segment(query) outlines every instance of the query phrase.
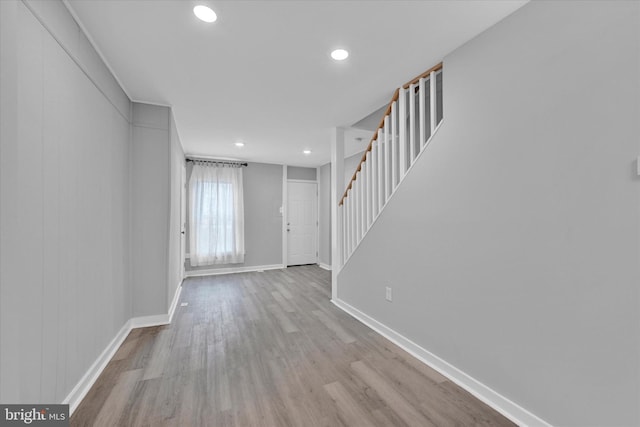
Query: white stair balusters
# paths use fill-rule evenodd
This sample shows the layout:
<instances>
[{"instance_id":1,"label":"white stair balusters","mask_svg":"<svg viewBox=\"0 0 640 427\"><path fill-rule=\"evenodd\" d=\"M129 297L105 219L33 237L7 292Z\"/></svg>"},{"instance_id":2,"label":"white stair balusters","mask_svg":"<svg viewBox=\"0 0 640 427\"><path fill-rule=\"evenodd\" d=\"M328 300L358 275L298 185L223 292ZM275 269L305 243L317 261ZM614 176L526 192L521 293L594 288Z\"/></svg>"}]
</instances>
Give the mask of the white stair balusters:
<instances>
[{"instance_id":1,"label":"white stair balusters","mask_svg":"<svg viewBox=\"0 0 640 427\"><path fill-rule=\"evenodd\" d=\"M411 167L424 151L433 136L439 124L436 119L442 116L442 111L437 111L438 99L438 89L435 78L442 73L440 64L398 89L392 99L340 203L341 207L339 211L342 231L343 264L347 261L375 222Z\"/></svg>"},{"instance_id":2,"label":"white stair balusters","mask_svg":"<svg viewBox=\"0 0 640 427\"><path fill-rule=\"evenodd\" d=\"M434 134L437 123L436 122L437 114L436 108L437 110L436 72L432 71L430 74L429 84L430 82L430 122L431 128L430 137Z\"/></svg>"},{"instance_id":3,"label":"white stair balusters","mask_svg":"<svg viewBox=\"0 0 640 427\"><path fill-rule=\"evenodd\" d=\"M415 107L415 91L416 85L411 83L407 91L407 95L409 106L409 115L408 119L409 127L409 164L412 164L417 154L415 147L415 142L416 138L415 131L416 116Z\"/></svg>"},{"instance_id":4,"label":"white stair balusters","mask_svg":"<svg viewBox=\"0 0 640 427\"><path fill-rule=\"evenodd\" d=\"M420 150L424 148L426 140L426 100L425 77L419 79L419 116Z\"/></svg>"}]
</instances>

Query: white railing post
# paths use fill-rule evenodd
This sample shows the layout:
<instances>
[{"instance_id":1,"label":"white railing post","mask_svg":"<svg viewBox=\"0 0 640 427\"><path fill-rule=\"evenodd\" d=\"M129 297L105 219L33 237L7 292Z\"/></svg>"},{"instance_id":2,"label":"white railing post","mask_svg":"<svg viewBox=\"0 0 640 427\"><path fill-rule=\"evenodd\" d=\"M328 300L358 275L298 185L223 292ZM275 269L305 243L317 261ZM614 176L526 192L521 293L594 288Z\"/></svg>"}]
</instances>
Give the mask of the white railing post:
<instances>
[{"instance_id":1,"label":"white railing post","mask_svg":"<svg viewBox=\"0 0 640 427\"><path fill-rule=\"evenodd\" d=\"M408 90L409 114L409 141L410 147L409 152L410 154L409 165L412 165L416 157L415 142L415 91L416 85L411 83Z\"/></svg>"},{"instance_id":2,"label":"white railing post","mask_svg":"<svg viewBox=\"0 0 640 427\"><path fill-rule=\"evenodd\" d=\"M351 189L353 200L353 250L355 250L358 245L358 231L360 228L360 196L358 193L358 186L360 182L358 174L356 172L356 179L353 183Z\"/></svg>"},{"instance_id":3,"label":"white railing post","mask_svg":"<svg viewBox=\"0 0 640 427\"><path fill-rule=\"evenodd\" d=\"M358 205L357 226L357 234L358 240L358 245L362 238L362 231L363 227L362 226L364 214L363 195L363 188L364 186L362 168L356 181L357 185L356 193L357 195Z\"/></svg>"},{"instance_id":4,"label":"white railing post","mask_svg":"<svg viewBox=\"0 0 640 427\"><path fill-rule=\"evenodd\" d=\"M340 253L343 254L345 253L345 249L344 247L345 243L344 234L345 227L344 220L345 220L344 211L345 207L344 202L343 204L338 206L339 215L341 224L340 225L341 228L343 232L342 238L340 240L340 244L341 248ZM342 257L340 261L343 261Z\"/></svg>"},{"instance_id":5,"label":"white railing post","mask_svg":"<svg viewBox=\"0 0 640 427\"><path fill-rule=\"evenodd\" d=\"M370 191L371 181L371 170L370 165L371 151L365 153L365 160L363 164L364 178L364 183L365 189L363 193L364 194L365 208L365 214L366 214L364 223L363 234L364 235L368 229L370 223L371 215Z\"/></svg>"},{"instance_id":6,"label":"white railing post","mask_svg":"<svg viewBox=\"0 0 640 427\"><path fill-rule=\"evenodd\" d=\"M366 163L367 167L367 178L366 176L367 188L366 194L367 202L367 210L368 214L367 221L367 226L365 230L369 230L368 229L373 217L373 201L371 195L373 188L373 149L367 153Z\"/></svg>"},{"instance_id":7,"label":"white railing post","mask_svg":"<svg viewBox=\"0 0 640 427\"><path fill-rule=\"evenodd\" d=\"M361 241L364 236L364 232L365 228L367 211L366 210L366 200L365 196L366 184L365 179L366 181L366 175L365 164L363 163L361 167L359 191L359 197L361 208L361 213L359 235L359 241Z\"/></svg>"},{"instance_id":8,"label":"white railing post","mask_svg":"<svg viewBox=\"0 0 640 427\"><path fill-rule=\"evenodd\" d=\"M346 258L347 250L347 238L346 240L347 232L347 222L348 218L347 213L347 209L348 207L345 199L340 207L342 210L342 229L343 233L342 240L342 248L341 252L342 256L342 266Z\"/></svg>"},{"instance_id":9,"label":"white railing post","mask_svg":"<svg viewBox=\"0 0 640 427\"><path fill-rule=\"evenodd\" d=\"M426 96L425 89L425 79L420 77L419 84L419 119L420 141L420 151L424 147L426 140L426 112L425 110L426 106L425 100Z\"/></svg>"},{"instance_id":10,"label":"white railing post","mask_svg":"<svg viewBox=\"0 0 640 427\"><path fill-rule=\"evenodd\" d=\"M372 207L372 222L376 218L378 209L377 202L378 176L378 141L377 139L372 143L371 160L371 177Z\"/></svg>"},{"instance_id":11,"label":"white railing post","mask_svg":"<svg viewBox=\"0 0 640 427\"><path fill-rule=\"evenodd\" d=\"M361 197L362 209L361 234L361 240L364 235L366 231L367 221L368 216L367 201L366 193L367 183L367 175L366 159L361 166L361 184L360 193ZM366 157L367 152L364 156Z\"/></svg>"},{"instance_id":12,"label":"white railing post","mask_svg":"<svg viewBox=\"0 0 640 427\"><path fill-rule=\"evenodd\" d=\"M338 128L334 128L332 133L331 144L331 235L331 242L332 254L331 258L332 274L332 299L336 299L338 294L338 274L344 264L342 262L342 241L345 231L342 227L342 222L340 216L341 212L339 208L344 182L344 129Z\"/></svg>"},{"instance_id":13,"label":"white railing post","mask_svg":"<svg viewBox=\"0 0 640 427\"><path fill-rule=\"evenodd\" d=\"M391 158L391 166L392 182L392 186L389 193L393 193L398 183L398 174L399 162L397 154L398 153L397 144L398 146L397 135L398 130L397 125L398 118L397 117L397 101L392 102L391 115Z\"/></svg>"},{"instance_id":14,"label":"white railing post","mask_svg":"<svg viewBox=\"0 0 640 427\"><path fill-rule=\"evenodd\" d=\"M382 129L378 129L377 146L377 202L376 217L380 214L383 205L384 179L384 169L383 164L384 152L383 133Z\"/></svg>"},{"instance_id":15,"label":"white railing post","mask_svg":"<svg viewBox=\"0 0 640 427\"><path fill-rule=\"evenodd\" d=\"M376 173L377 169L377 141L373 141L370 159L370 175L371 181L370 181L371 215L371 225L376 216L376 209L377 205L376 203L377 181L377 177Z\"/></svg>"},{"instance_id":16,"label":"white railing post","mask_svg":"<svg viewBox=\"0 0 640 427\"><path fill-rule=\"evenodd\" d=\"M351 200L351 229L349 230L351 233L351 249L348 254L351 255L356 248L356 246L358 243L358 237L356 234L356 217L358 206L358 200L356 197L356 184L354 181L351 185L351 189L349 192L349 197Z\"/></svg>"},{"instance_id":17,"label":"white railing post","mask_svg":"<svg viewBox=\"0 0 640 427\"><path fill-rule=\"evenodd\" d=\"M391 192L392 184L391 157L391 143L389 133L389 116L384 117L384 130L385 152L385 160L384 164L385 174L384 197L383 206L389 198Z\"/></svg>"},{"instance_id":18,"label":"white railing post","mask_svg":"<svg viewBox=\"0 0 640 427\"><path fill-rule=\"evenodd\" d=\"M407 123L406 118L407 114L406 109L406 90L401 87L399 94L399 115L398 119L399 133L400 162L399 169L399 183L405 175L407 160L407 142L406 125Z\"/></svg>"},{"instance_id":19,"label":"white railing post","mask_svg":"<svg viewBox=\"0 0 640 427\"><path fill-rule=\"evenodd\" d=\"M345 236L346 248L344 254L344 258L345 262L351 252L350 249L350 239L351 229L350 225L351 217L351 200L347 191L347 196L344 200L343 205L345 208L346 216L345 214L346 220L346 224L344 229L345 231Z\"/></svg>"},{"instance_id":20,"label":"white railing post","mask_svg":"<svg viewBox=\"0 0 640 427\"><path fill-rule=\"evenodd\" d=\"M430 74L430 119L431 131L430 135L434 134L437 123L436 122L437 118L436 111L437 106L436 81L436 72L432 71Z\"/></svg>"}]
</instances>

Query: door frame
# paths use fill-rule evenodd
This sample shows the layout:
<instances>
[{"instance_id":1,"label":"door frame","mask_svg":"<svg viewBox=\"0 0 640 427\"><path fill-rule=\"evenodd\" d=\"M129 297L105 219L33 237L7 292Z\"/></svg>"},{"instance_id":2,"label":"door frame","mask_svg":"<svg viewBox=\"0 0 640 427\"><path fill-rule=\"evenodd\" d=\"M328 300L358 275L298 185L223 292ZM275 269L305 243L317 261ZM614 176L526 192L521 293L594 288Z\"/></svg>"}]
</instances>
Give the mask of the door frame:
<instances>
[{"instance_id":1,"label":"door frame","mask_svg":"<svg viewBox=\"0 0 640 427\"><path fill-rule=\"evenodd\" d=\"M180 218L180 233L181 257L181 271L182 279L184 279L186 275L185 267L186 259L186 232L187 228L186 227L188 211L187 208L187 195L186 164L183 164L181 170L181 195Z\"/></svg>"},{"instance_id":2,"label":"door frame","mask_svg":"<svg viewBox=\"0 0 640 427\"><path fill-rule=\"evenodd\" d=\"M287 179L287 171L285 166L283 174L283 209L282 236L283 258L283 267L288 268L288 235L287 231L288 215L288 183L293 182L315 184L316 186L316 219L317 223L315 228L316 238L316 251L315 262L317 265L319 258L319 183L317 179L315 180Z\"/></svg>"}]
</instances>

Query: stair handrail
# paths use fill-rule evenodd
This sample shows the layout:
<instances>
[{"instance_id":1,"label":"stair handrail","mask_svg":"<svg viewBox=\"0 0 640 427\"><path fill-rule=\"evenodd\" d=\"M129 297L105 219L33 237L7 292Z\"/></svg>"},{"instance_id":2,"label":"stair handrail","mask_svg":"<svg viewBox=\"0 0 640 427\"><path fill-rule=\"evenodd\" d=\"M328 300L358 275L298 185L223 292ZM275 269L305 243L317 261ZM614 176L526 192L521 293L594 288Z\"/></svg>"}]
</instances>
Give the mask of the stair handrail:
<instances>
[{"instance_id":1,"label":"stair handrail","mask_svg":"<svg viewBox=\"0 0 640 427\"><path fill-rule=\"evenodd\" d=\"M379 133L378 131L384 127L384 121L386 117L390 115L392 106L392 104L398 100L400 88L397 88L394 93L381 120L372 137L365 151L339 203L339 206L342 206L354 182L357 178L357 174L361 171L363 163L366 161L367 155L372 149L374 141L376 141ZM443 63L441 62L417 76L401 86L402 89L408 89L413 84L419 83L420 79L428 77L432 72L436 72L442 69Z\"/></svg>"}]
</instances>

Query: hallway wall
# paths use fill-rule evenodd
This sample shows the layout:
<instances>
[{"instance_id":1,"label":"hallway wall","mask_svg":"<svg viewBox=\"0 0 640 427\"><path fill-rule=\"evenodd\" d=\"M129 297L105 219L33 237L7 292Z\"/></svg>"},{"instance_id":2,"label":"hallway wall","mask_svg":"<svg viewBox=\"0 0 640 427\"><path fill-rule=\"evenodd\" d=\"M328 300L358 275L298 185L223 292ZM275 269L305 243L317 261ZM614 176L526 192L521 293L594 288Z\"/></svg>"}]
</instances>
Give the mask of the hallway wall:
<instances>
[{"instance_id":1,"label":"hallway wall","mask_svg":"<svg viewBox=\"0 0 640 427\"><path fill-rule=\"evenodd\" d=\"M635 168L640 147L640 2L613 2L533 1L444 58L444 123L338 278L338 297L551 424L567 426L628 426L640 424L640 300L638 286L640 279L640 181ZM392 287L393 302L384 301L386 286Z\"/></svg>"},{"instance_id":2,"label":"hallway wall","mask_svg":"<svg viewBox=\"0 0 640 427\"><path fill-rule=\"evenodd\" d=\"M130 180L129 139L129 101L62 4L58 2L2 0L0 6L0 215L0 403L61 402L67 395L132 314L129 269L129 184Z\"/></svg>"}]
</instances>

